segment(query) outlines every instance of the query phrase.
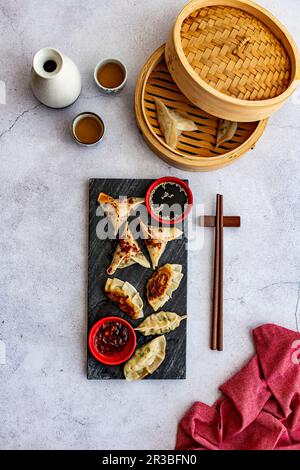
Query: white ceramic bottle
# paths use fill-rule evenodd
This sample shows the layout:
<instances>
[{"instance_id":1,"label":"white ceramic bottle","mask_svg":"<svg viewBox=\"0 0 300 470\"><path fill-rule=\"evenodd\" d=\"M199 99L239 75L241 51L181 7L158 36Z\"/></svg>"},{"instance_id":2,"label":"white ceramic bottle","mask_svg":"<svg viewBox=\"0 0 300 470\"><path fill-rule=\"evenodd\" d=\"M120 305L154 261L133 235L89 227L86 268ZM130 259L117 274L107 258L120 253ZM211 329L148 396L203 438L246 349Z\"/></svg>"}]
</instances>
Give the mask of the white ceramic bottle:
<instances>
[{"instance_id":1,"label":"white ceramic bottle","mask_svg":"<svg viewBox=\"0 0 300 470\"><path fill-rule=\"evenodd\" d=\"M36 53L33 60L31 75L31 85L34 95L39 101L47 106L54 108L63 108L72 104L78 97L81 91L81 79L79 71L77 67L72 60L64 55L56 49L52 48L43 48Z\"/></svg>"}]
</instances>

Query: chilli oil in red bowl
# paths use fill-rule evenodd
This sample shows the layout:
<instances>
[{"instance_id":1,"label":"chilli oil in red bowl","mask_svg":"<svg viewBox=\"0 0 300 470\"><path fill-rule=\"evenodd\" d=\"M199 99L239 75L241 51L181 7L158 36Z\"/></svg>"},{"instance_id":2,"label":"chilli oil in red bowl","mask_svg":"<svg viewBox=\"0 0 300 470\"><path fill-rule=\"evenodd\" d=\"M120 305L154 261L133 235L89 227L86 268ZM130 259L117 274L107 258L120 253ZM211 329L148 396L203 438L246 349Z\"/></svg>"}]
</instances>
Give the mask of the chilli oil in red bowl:
<instances>
[{"instance_id":1,"label":"chilli oil in red bowl","mask_svg":"<svg viewBox=\"0 0 300 470\"><path fill-rule=\"evenodd\" d=\"M129 330L126 325L118 321L108 321L100 326L96 334L95 339L95 346L100 353L107 356L117 354L124 349L128 341L129 337Z\"/></svg>"}]
</instances>

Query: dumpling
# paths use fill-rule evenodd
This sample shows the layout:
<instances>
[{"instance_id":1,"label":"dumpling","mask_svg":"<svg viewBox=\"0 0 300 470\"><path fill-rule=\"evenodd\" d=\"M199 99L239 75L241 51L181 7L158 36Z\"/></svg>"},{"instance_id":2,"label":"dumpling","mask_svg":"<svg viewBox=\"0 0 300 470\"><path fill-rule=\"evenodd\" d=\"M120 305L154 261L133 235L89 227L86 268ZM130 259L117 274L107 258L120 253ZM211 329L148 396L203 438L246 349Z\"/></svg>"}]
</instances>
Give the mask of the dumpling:
<instances>
[{"instance_id":1,"label":"dumpling","mask_svg":"<svg viewBox=\"0 0 300 470\"><path fill-rule=\"evenodd\" d=\"M126 225L123 237L119 239L118 245L116 249L111 263L107 270L108 275L114 274L118 268L125 268L135 263L137 263L147 268L150 268L150 264L149 262L142 252L138 244L134 239L133 235L128 227L128 222Z\"/></svg>"},{"instance_id":2,"label":"dumpling","mask_svg":"<svg viewBox=\"0 0 300 470\"><path fill-rule=\"evenodd\" d=\"M182 320L186 319L187 315L181 316L173 312L160 311L149 316L143 320L135 330L140 332L145 336L166 334L178 328Z\"/></svg>"},{"instance_id":3,"label":"dumpling","mask_svg":"<svg viewBox=\"0 0 300 470\"><path fill-rule=\"evenodd\" d=\"M114 231L115 235L119 232L119 230L122 225L127 219L131 212L140 204L144 203L145 199L143 198L132 197L121 199L115 199L105 193L101 192L98 197L98 202L102 208L104 213L109 219L114 227Z\"/></svg>"},{"instance_id":4,"label":"dumpling","mask_svg":"<svg viewBox=\"0 0 300 470\"><path fill-rule=\"evenodd\" d=\"M148 301L152 308L156 311L164 305L171 297L173 292L178 288L183 277L182 270L182 266L177 264L167 264L158 269L154 273L148 281L146 288Z\"/></svg>"},{"instance_id":5,"label":"dumpling","mask_svg":"<svg viewBox=\"0 0 300 470\"><path fill-rule=\"evenodd\" d=\"M158 265L159 260L163 253L165 249L168 242L180 237L184 233L176 227L166 227L148 226L141 221L140 220L140 224L144 239L144 242L148 250L152 263L153 269L155 269Z\"/></svg>"},{"instance_id":6,"label":"dumpling","mask_svg":"<svg viewBox=\"0 0 300 470\"><path fill-rule=\"evenodd\" d=\"M115 303L116 303L121 310L129 315L133 319L143 318L143 302L137 290L128 282L115 278L109 278L106 282L104 290L106 295Z\"/></svg>"},{"instance_id":7,"label":"dumpling","mask_svg":"<svg viewBox=\"0 0 300 470\"><path fill-rule=\"evenodd\" d=\"M219 119L218 124L218 129L216 143L216 147L218 147L223 143L233 138L236 132L238 127L238 123L236 122L226 120L222 119Z\"/></svg>"},{"instance_id":8,"label":"dumpling","mask_svg":"<svg viewBox=\"0 0 300 470\"><path fill-rule=\"evenodd\" d=\"M162 101L155 97L154 99L156 107L158 123L163 134L166 142L171 148L176 148L177 142L179 137L183 131L198 131L197 125L193 121L186 118L182 116L174 110L169 110Z\"/></svg>"},{"instance_id":9,"label":"dumpling","mask_svg":"<svg viewBox=\"0 0 300 470\"><path fill-rule=\"evenodd\" d=\"M161 365L165 358L166 350L166 341L165 336L158 336L158 337L147 343L142 346L135 351L133 355L126 363L124 367L124 373L126 380L131 381L142 379L148 375L153 373Z\"/></svg>"},{"instance_id":10,"label":"dumpling","mask_svg":"<svg viewBox=\"0 0 300 470\"><path fill-rule=\"evenodd\" d=\"M156 105L157 117L160 128L166 142L171 148L175 148L177 144L177 137L176 120L172 119L170 113L168 109L160 99L154 98L154 99Z\"/></svg>"}]
</instances>

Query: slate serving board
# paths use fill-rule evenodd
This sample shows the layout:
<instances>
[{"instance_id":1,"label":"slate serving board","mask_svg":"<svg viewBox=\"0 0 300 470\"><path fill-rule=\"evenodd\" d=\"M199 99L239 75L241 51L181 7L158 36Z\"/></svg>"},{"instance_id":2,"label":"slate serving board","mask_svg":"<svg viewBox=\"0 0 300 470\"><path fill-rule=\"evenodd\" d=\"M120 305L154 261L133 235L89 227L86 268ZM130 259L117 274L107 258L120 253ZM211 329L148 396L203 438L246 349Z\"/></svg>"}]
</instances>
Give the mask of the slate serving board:
<instances>
[{"instance_id":1,"label":"slate serving board","mask_svg":"<svg viewBox=\"0 0 300 470\"><path fill-rule=\"evenodd\" d=\"M117 242L110 239L101 240L97 237L96 230L97 225L103 216L99 215L98 195L102 191L116 198L120 196L144 197L147 189L154 180L144 179L90 179L89 184L89 225L88 270L88 332L95 322L101 318L110 315L115 315L125 318L135 328L142 320L132 320L107 298L103 290L107 277L106 270L111 261ZM176 330L166 335L167 344L165 361L152 375L148 375L144 380L151 379L184 379L186 375L186 320L184 320ZM173 297L160 310L173 311L182 315L187 313L187 228L184 227L184 236L180 239L169 242L159 262L159 266L169 263L181 264L184 276L178 289L173 293ZM147 282L154 270L145 268L137 264L135 264L127 268L117 270L113 276L129 282L136 287L144 302L144 317L154 313L147 301L145 290ZM123 372L123 365L115 366L107 366L94 359L88 348L87 379L124 379ZM145 337L137 331L137 347L151 340L154 336ZM141 240L140 245L148 259L150 258Z\"/></svg>"}]
</instances>

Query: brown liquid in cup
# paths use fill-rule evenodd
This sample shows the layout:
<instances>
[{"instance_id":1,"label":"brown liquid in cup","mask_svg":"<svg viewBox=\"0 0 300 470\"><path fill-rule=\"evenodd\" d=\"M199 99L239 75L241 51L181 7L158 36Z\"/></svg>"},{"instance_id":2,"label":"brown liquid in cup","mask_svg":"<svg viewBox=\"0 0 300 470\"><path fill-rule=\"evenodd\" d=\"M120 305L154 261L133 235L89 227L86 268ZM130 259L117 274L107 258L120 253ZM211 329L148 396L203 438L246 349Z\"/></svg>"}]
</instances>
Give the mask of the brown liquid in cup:
<instances>
[{"instance_id":1,"label":"brown liquid in cup","mask_svg":"<svg viewBox=\"0 0 300 470\"><path fill-rule=\"evenodd\" d=\"M125 77L125 73L122 67L116 63L108 62L99 68L97 75L98 82L105 88L116 88L120 86L123 82Z\"/></svg>"},{"instance_id":2,"label":"brown liquid in cup","mask_svg":"<svg viewBox=\"0 0 300 470\"><path fill-rule=\"evenodd\" d=\"M80 119L77 123L75 127L75 134L78 140L82 143L87 144L91 144L96 142L102 137L103 133L103 125L95 118L88 116Z\"/></svg>"}]
</instances>

